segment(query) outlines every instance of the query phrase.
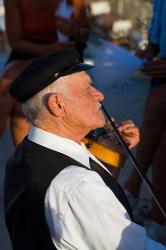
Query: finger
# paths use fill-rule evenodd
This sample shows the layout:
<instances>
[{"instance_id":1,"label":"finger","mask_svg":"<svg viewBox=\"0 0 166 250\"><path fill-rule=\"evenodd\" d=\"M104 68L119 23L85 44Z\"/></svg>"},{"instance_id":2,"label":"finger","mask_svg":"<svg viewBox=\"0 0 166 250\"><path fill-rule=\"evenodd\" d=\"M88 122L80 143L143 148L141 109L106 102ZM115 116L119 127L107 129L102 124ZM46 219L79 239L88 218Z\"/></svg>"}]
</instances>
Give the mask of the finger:
<instances>
[{"instance_id":1,"label":"finger","mask_svg":"<svg viewBox=\"0 0 166 250\"><path fill-rule=\"evenodd\" d=\"M125 130L129 128L134 128L135 126L134 122L129 120L127 121L125 121L120 124L119 124L118 128L119 132L123 132Z\"/></svg>"},{"instance_id":2,"label":"finger","mask_svg":"<svg viewBox=\"0 0 166 250\"><path fill-rule=\"evenodd\" d=\"M129 137L125 137L123 138L127 145L128 145L129 149L131 149L136 146L139 142L139 137L135 137L127 138Z\"/></svg>"},{"instance_id":3,"label":"finger","mask_svg":"<svg viewBox=\"0 0 166 250\"><path fill-rule=\"evenodd\" d=\"M135 123L131 120L124 120L126 121L122 121L119 125L132 124L133 124Z\"/></svg>"},{"instance_id":4,"label":"finger","mask_svg":"<svg viewBox=\"0 0 166 250\"><path fill-rule=\"evenodd\" d=\"M161 71L161 72L165 71L166 68L165 68L161 66L157 65L158 66L150 66L146 67L143 69L141 70L144 72L157 72Z\"/></svg>"},{"instance_id":5,"label":"finger","mask_svg":"<svg viewBox=\"0 0 166 250\"><path fill-rule=\"evenodd\" d=\"M69 19L65 17L60 16L56 16L56 19L57 21L65 23L68 22Z\"/></svg>"},{"instance_id":6,"label":"finger","mask_svg":"<svg viewBox=\"0 0 166 250\"><path fill-rule=\"evenodd\" d=\"M151 70L160 69L164 69L162 70L166 69L166 60L154 60L156 61L152 61L143 65L145 66L141 69L146 70Z\"/></svg>"},{"instance_id":7,"label":"finger","mask_svg":"<svg viewBox=\"0 0 166 250\"><path fill-rule=\"evenodd\" d=\"M139 136L139 129L136 127L129 127L131 128L126 128L122 133L128 137L133 136L134 137Z\"/></svg>"},{"instance_id":8,"label":"finger","mask_svg":"<svg viewBox=\"0 0 166 250\"><path fill-rule=\"evenodd\" d=\"M166 77L166 70L164 70L160 68L159 69L155 68L157 69L152 69L144 70L143 72L146 74L152 76L150 77L154 77L161 78Z\"/></svg>"}]
</instances>

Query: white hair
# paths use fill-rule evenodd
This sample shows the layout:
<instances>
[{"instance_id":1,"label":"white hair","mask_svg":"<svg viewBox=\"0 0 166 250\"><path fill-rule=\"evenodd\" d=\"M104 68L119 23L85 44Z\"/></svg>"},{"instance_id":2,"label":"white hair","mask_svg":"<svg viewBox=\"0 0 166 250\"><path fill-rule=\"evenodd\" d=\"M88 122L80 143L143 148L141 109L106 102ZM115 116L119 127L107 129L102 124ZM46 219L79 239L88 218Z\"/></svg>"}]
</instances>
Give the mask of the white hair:
<instances>
[{"instance_id":1,"label":"white hair","mask_svg":"<svg viewBox=\"0 0 166 250\"><path fill-rule=\"evenodd\" d=\"M29 99L24 103L22 105L22 111L25 116L30 123L34 125L37 125L41 118L41 114L44 112L48 112L47 105L47 99L49 94L56 93L60 93L67 98L69 97L69 92L67 86L67 80L64 78L66 77L61 77L47 87L42 90Z\"/></svg>"}]
</instances>

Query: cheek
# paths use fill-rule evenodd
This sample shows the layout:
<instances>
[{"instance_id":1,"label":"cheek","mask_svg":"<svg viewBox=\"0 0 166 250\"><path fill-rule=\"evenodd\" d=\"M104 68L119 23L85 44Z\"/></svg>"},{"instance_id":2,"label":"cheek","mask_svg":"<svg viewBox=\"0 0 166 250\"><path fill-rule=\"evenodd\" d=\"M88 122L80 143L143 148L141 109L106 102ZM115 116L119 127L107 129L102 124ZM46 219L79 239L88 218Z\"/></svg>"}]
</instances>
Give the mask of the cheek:
<instances>
[{"instance_id":1,"label":"cheek","mask_svg":"<svg viewBox=\"0 0 166 250\"><path fill-rule=\"evenodd\" d=\"M102 111L100 110L99 109L96 115L96 119L98 122L99 126L104 126L105 124L105 117Z\"/></svg>"},{"instance_id":2,"label":"cheek","mask_svg":"<svg viewBox=\"0 0 166 250\"><path fill-rule=\"evenodd\" d=\"M71 117L72 117L73 122L77 123L80 122L85 124L88 125L93 123L94 124L98 123L100 119L100 123L103 122L103 115L101 111L97 109L96 105L96 101L95 104L93 99L91 102L90 97L88 99L80 100L77 102L72 103L72 106L71 104L69 109L68 109L70 113L67 114Z\"/></svg>"},{"instance_id":3,"label":"cheek","mask_svg":"<svg viewBox=\"0 0 166 250\"><path fill-rule=\"evenodd\" d=\"M88 110L85 106L83 109L83 106L79 106L81 105L74 103L76 104L72 106L69 112L69 119L70 119L75 123L79 123L84 121L90 118L88 117L90 116L88 112Z\"/></svg>"}]
</instances>

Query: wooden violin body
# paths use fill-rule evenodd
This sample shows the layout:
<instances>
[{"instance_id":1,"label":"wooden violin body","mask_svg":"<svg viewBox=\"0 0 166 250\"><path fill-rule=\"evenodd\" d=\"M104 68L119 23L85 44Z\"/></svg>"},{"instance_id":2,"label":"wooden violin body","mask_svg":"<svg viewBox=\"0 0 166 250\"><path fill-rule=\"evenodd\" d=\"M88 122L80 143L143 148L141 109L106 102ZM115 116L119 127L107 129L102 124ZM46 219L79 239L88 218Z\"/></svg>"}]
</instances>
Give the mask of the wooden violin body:
<instances>
[{"instance_id":1,"label":"wooden violin body","mask_svg":"<svg viewBox=\"0 0 166 250\"><path fill-rule=\"evenodd\" d=\"M104 163L111 166L115 168L121 168L123 165L128 155L121 145L116 141L118 140L113 139L112 134L113 133L104 133L97 136L92 136L88 134L83 140L84 143L89 151L100 160Z\"/></svg>"}]
</instances>

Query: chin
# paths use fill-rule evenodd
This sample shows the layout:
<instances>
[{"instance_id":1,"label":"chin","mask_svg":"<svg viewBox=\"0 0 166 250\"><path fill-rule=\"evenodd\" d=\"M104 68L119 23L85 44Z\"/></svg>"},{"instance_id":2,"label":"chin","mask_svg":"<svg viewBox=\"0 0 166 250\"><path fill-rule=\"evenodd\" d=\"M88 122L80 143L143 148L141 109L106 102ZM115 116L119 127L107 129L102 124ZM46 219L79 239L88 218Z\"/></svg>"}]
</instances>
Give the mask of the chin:
<instances>
[{"instance_id":1,"label":"chin","mask_svg":"<svg viewBox=\"0 0 166 250\"><path fill-rule=\"evenodd\" d=\"M105 119L100 120L98 123L96 123L93 129L101 128L105 126Z\"/></svg>"}]
</instances>

